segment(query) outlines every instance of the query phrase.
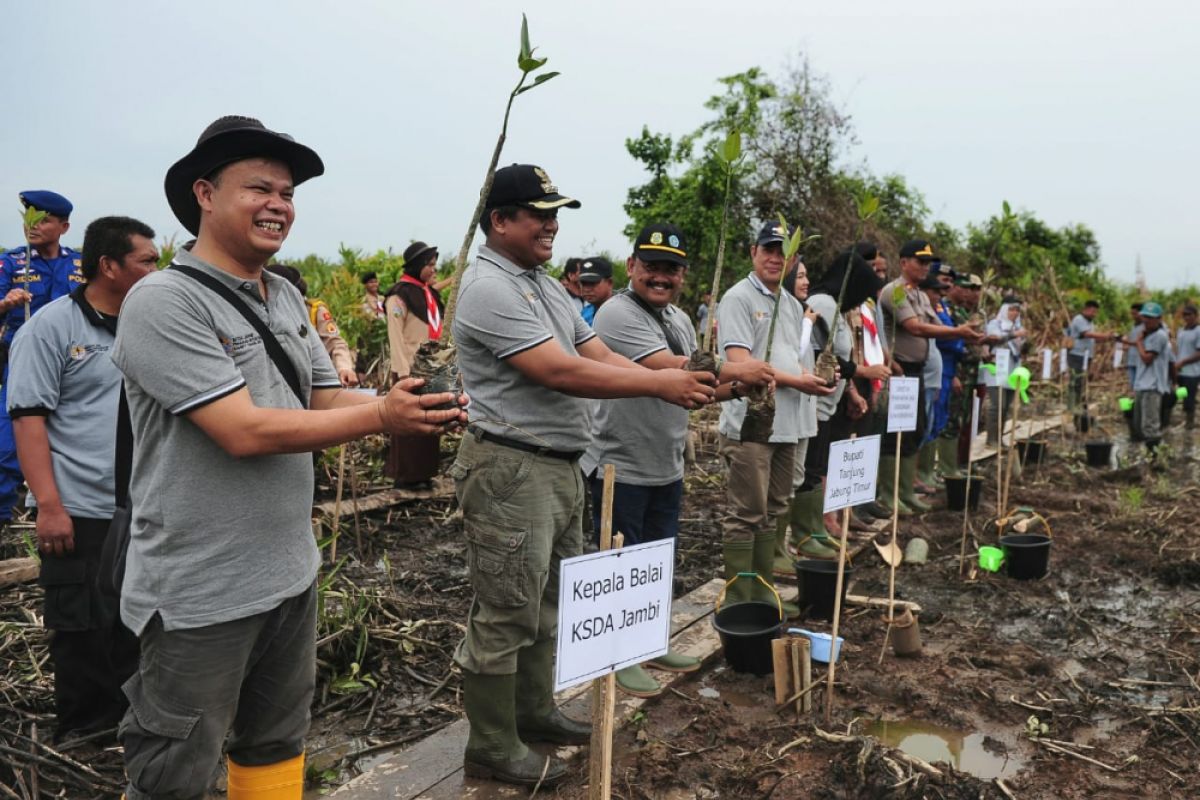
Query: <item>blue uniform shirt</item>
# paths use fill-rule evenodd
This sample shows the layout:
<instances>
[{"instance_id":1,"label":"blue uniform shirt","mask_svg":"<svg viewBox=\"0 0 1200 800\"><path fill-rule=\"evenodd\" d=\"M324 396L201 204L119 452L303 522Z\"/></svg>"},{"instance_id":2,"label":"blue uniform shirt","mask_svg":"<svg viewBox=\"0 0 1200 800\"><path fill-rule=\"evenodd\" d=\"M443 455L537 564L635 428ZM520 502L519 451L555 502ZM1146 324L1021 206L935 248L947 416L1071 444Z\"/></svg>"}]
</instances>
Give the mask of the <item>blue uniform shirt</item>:
<instances>
[{"instance_id":1,"label":"blue uniform shirt","mask_svg":"<svg viewBox=\"0 0 1200 800\"><path fill-rule=\"evenodd\" d=\"M29 291L32 296L30 303L30 314L36 313L41 307L58 298L69 294L75 288L87 282L81 271L81 253L61 245L59 256L53 259L43 258L34 247L31 261L27 261L26 248L23 246L0 254L0 298L14 288L21 288ZM25 321L24 304L15 307L5 314L0 322L5 330L0 341L8 345Z\"/></svg>"},{"instance_id":2,"label":"blue uniform shirt","mask_svg":"<svg viewBox=\"0 0 1200 800\"><path fill-rule=\"evenodd\" d=\"M958 362L966 353L965 341L961 338L952 338L950 339L936 339L936 345L943 356L943 383L948 383L956 375ZM950 305L943 300L935 306L935 312L940 320L947 326L952 327L956 326Z\"/></svg>"}]
</instances>

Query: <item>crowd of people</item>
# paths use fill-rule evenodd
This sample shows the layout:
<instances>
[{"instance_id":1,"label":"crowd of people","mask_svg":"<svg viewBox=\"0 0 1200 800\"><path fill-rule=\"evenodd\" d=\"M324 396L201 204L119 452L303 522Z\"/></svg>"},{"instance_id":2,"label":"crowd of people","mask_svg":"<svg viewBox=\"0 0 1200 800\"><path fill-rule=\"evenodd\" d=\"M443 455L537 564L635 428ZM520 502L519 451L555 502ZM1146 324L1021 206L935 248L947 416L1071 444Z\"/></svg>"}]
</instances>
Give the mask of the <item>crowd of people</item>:
<instances>
[{"instance_id":1,"label":"crowd of people","mask_svg":"<svg viewBox=\"0 0 1200 800\"><path fill-rule=\"evenodd\" d=\"M313 452L374 433L391 434L387 471L402 488L427 489L439 468L440 436L463 432L450 472L463 518L463 545L473 598L456 661L470 733L463 760L467 775L521 784L552 784L567 775L564 762L529 749L529 743L584 744L592 728L559 712L553 694L559 563L596 543L605 464L615 465L613 524L629 545L678 535L691 410L720 402L719 452L726 469L728 504L720 546L726 579L755 572L763 581L733 581L730 601L768 599L777 574L792 574L795 558L838 558L837 521L822 512L830 442L886 428L889 377L918 379L918 431L900 441L884 436L876 502L854 508L854 527L868 532L881 519L928 512L941 477L955 477L969 455L974 397L985 399L993 437L1014 394L988 365L1003 351L1014 369L1028 350L1020 297L1008 296L990 321L979 313L983 281L940 260L933 242L916 238L901 245L894 272L880 247L865 241L843 249L811 282L806 264L784 253L790 231L775 221L762 226L749 250L753 270L717 298L705 294L695 321L677 303L689 276L691 242L669 219L642 228L625 262L628 286L614 287L614 264L605 257L570 259L558 280L547 273L562 209L579 208L538 166L517 164L497 170L478 225L485 239L462 276L451 330L462 391L423 393L414 368L422 347L447 333L436 246L414 241L404 252L404 275L384 293L375 274L363 275L362 315L388 327L391 389L353 390L366 378L326 304L311 298L297 269L272 263L295 219L294 189L325 170L315 151L249 117L222 117L165 174L167 204L194 238L160 271L153 230L130 216L105 216L88 225L80 253L61 245L73 207L56 192L24 192L21 201L46 215L0 263L0 308L11 353L0 390L0 513L10 514L23 481L35 505L60 739L119 727L131 799L204 797L224 754L230 798L299 797L315 672L318 551L312 534ZM1200 373L1200 329L1192 306L1172 347L1158 304L1144 303L1127 337L1138 436L1157 447L1174 380L1188 388L1185 419L1191 428ZM1087 425L1085 380L1095 341L1115 338L1092 324L1099 305L1089 300L1066 329L1077 425ZM697 659L670 652L617 674L621 690L646 698L664 690L654 673L698 670ZM774 416L765 435L749 435L748 420L769 396ZM113 552L124 569L117 596L100 589ZM716 331L713 358L702 358L710 314ZM831 377L817 368L833 357Z\"/></svg>"}]
</instances>

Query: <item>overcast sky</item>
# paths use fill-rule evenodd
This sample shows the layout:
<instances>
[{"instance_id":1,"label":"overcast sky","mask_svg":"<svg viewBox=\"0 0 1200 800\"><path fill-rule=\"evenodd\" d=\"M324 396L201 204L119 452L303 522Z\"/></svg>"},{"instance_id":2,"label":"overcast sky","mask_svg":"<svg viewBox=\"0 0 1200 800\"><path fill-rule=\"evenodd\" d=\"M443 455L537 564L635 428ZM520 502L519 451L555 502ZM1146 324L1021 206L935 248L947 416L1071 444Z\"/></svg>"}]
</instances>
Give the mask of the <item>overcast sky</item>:
<instances>
[{"instance_id":1,"label":"overcast sky","mask_svg":"<svg viewBox=\"0 0 1200 800\"><path fill-rule=\"evenodd\" d=\"M542 164L562 191L583 200L582 210L563 212L555 259L601 249L624 253L624 193L644 178L622 144L643 126L678 135L707 119L702 103L719 89L715 79L758 65L777 75L802 51L831 82L834 98L851 116L860 142L852 156L877 172L899 172L923 192L935 217L959 226L997 212L1004 198L1057 226L1081 221L1096 230L1110 275L1129 282L1139 253L1152 286L1200 282L1200 248L1195 241L1197 167L1200 4L1192 1L1024 0L988 4L941 0L843 2L549 2L409 2L378 0L168 3L145 0L5 3L1 193L0 242L20 243L16 192L47 187L71 197L77 209L68 243L79 245L87 220L110 212L137 215L163 234L182 232L162 197L162 176L211 120L229 112L255 116L318 150L328 171L297 194L297 221L282 256L336 255L338 245L401 248L421 238L452 254L461 242L499 126L505 96L519 75L515 63L521 10L528 12L533 42L562 76L517 100L502 161Z\"/></svg>"}]
</instances>

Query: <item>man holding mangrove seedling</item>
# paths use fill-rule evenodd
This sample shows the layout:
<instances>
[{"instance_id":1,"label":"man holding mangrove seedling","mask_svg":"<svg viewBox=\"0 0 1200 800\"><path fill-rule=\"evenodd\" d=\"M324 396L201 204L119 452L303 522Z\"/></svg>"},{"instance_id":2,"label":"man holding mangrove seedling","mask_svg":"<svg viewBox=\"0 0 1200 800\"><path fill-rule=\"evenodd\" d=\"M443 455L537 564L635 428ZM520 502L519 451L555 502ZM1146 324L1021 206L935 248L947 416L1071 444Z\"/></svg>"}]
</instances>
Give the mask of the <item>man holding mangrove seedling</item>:
<instances>
[{"instance_id":1,"label":"man holding mangrove seedling","mask_svg":"<svg viewBox=\"0 0 1200 800\"><path fill-rule=\"evenodd\" d=\"M1162 323L1162 306L1156 302L1146 302L1141 306L1140 313L1142 330L1133 343L1138 360L1133 386L1135 393L1135 416L1146 447L1153 461L1157 462L1157 448L1161 441L1163 396L1171 391L1169 365L1172 353L1170 339Z\"/></svg>"},{"instance_id":2,"label":"man holding mangrove seedling","mask_svg":"<svg viewBox=\"0 0 1200 800\"><path fill-rule=\"evenodd\" d=\"M960 464L966 460L967 454L962 451L963 435L971 421L979 367L983 353L981 343L968 344L960 339L963 345L955 362L948 419L937 441L939 470L944 478L960 478ZM958 272L943 301L953 325L967 325L977 307L983 283L976 275ZM966 439L969 445L969 433Z\"/></svg>"},{"instance_id":3,"label":"man holding mangrove seedling","mask_svg":"<svg viewBox=\"0 0 1200 800\"><path fill-rule=\"evenodd\" d=\"M464 388L473 395L472 423L450 472L463 513L469 578L475 594L468 617L466 635L454 654L463 674L463 703L471 729L463 761L466 775L526 785L558 783L567 773L563 762L531 752L525 742L581 744L590 740L590 725L565 718L553 703L553 672L560 560L581 553L585 485L578 462L591 441L587 399L652 397L689 409L713 401L715 376L676 369L649 370L612 351L582 319L564 288L541 267L551 259L560 208L579 208L579 201L563 196L540 166L516 164L497 170L479 222L487 239L463 277L452 329Z\"/></svg>"},{"instance_id":4,"label":"man holding mangrove seedling","mask_svg":"<svg viewBox=\"0 0 1200 800\"><path fill-rule=\"evenodd\" d=\"M1086 416L1088 410L1080 406L1085 400L1083 392L1087 367L1094 358L1094 344L1096 340L1107 341L1119 338L1117 334L1103 333L1095 330L1093 322L1099 311L1100 305L1098 301L1089 298L1078 314L1072 319L1066 331L1066 335L1071 342L1068 352L1067 360L1070 376L1068 403L1069 410L1073 413L1076 429L1082 429L1082 416Z\"/></svg>"},{"instance_id":5,"label":"man holding mangrove seedling","mask_svg":"<svg viewBox=\"0 0 1200 800\"><path fill-rule=\"evenodd\" d=\"M776 552L776 539L787 520L791 501L802 409L801 393L830 397L836 390L836 385L827 385L814 372L804 372L800 366L804 309L794 295L780 290L785 271L783 243L791 233L779 222L769 222L761 229L750 251L754 271L727 291L716 308L720 348L728 361L736 363L756 359L768 361L775 369L773 428L767 442L744 441L742 433L749 403L734 386L734 399L723 406L719 423L720 451L728 469L727 489L730 511L723 525L723 562L727 581L742 572L754 572L772 584ZM762 599L774 604L774 597L759 582L736 581L727 593L730 600ZM790 616L798 615L798 609L788 602L784 608Z\"/></svg>"},{"instance_id":6,"label":"man holding mangrove seedling","mask_svg":"<svg viewBox=\"0 0 1200 800\"><path fill-rule=\"evenodd\" d=\"M130 799L204 797L223 749L228 755L228 798L238 800L264 796L262 786L272 787L275 797L299 798L304 780L304 744L315 681L316 584L320 556L310 527L313 484L311 452L373 433L429 433L466 420L452 393L413 395L417 382L402 382L381 398L343 390L297 289L264 269L283 244L294 222L294 186L323 173L323 162L313 150L247 116L222 117L203 130L194 148L168 170L164 188L173 213L197 239L191 250L181 249L170 268L145 277L125 297L112 358L123 374L133 432L130 529L121 603L122 620L140 639L140 670L123 686L131 707L120 727Z\"/></svg>"},{"instance_id":7,"label":"man holding mangrove seedling","mask_svg":"<svg viewBox=\"0 0 1200 800\"><path fill-rule=\"evenodd\" d=\"M23 479L18 461L11 420L7 412L8 350L17 332L26 321L48 303L67 294L86 282L81 271L81 253L60 244L61 237L70 229L69 217L74 207L68 199L53 191L32 190L19 193L20 201L27 211L39 212L40 219L24 230L28 245L0 253L0 370L3 374L0 390L0 524L9 521Z\"/></svg>"},{"instance_id":8,"label":"man holding mangrove seedling","mask_svg":"<svg viewBox=\"0 0 1200 800\"><path fill-rule=\"evenodd\" d=\"M940 322L928 298L918 286L927 276L935 255L931 244L927 240L915 239L904 243L899 252L900 276L883 287L880 296L880 306L884 315L885 328L888 332L895 331L892 352L894 361L900 368L904 376L918 378L922 382L920 396L924 396L923 373L931 339L961 338L971 344L980 341L984 336L969 325L946 326ZM914 490L917 457L926 423L925 405L919 402L917 431L901 438L901 453L895 453L895 438L883 437L879 473L879 493L877 502L891 510L896 457L900 459L899 512L903 515L930 510L930 506L918 499Z\"/></svg>"},{"instance_id":9,"label":"man holding mangrove seedling","mask_svg":"<svg viewBox=\"0 0 1200 800\"><path fill-rule=\"evenodd\" d=\"M596 403L591 426L592 440L580 462L584 473L590 477L594 526L598 531L603 494L602 465L612 463L617 471L613 504L613 529L624 533L626 545L677 537L683 493L684 453L688 435L689 412L654 397L603 400ZM685 283L688 266L687 246L682 231L672 224L651 224L641 229L627 263L629 288L616 294L598 312L593 326L597 336L615 352L651 370L684 368L698 345L695 329L685 313L671 302ZM767 386L774 379L774 369L763 361L722 362L717 400L731 398L741 385ZM644 698L662 693L662 686L638 664L617 672L617 684L626 692ZM670 652L647 663L652 668L673 672L689 672L699 668L699 660Z\"/></svg>"}]
</instances>

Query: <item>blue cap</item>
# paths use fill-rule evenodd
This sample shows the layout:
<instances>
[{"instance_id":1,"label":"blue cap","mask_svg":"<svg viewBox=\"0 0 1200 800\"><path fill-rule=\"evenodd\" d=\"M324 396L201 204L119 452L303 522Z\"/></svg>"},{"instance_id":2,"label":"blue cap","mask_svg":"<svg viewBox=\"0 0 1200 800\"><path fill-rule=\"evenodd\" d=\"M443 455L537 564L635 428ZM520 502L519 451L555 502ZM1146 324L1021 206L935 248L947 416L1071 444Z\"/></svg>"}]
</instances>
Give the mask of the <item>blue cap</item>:
<instances>
[{"instance_id":1,"label":"blue cap","mask_svg":"<svg viewBox=\"0 0 1200 800\"><path fill-rule=\"evenodd\" d=\"M64 219L68 218L73 210L73 205L68 199L57 193L46 190L30 190L19 193L19 199L23 204L59 217Z\"/></svg>"},{"instance_id":2,"label":"blue cap","mask_svg":"<svg viewBox=\"0 0 1200 800\"><path fill-rule=\"evenodd\" d=\"M1163 314L1163 310L1160 304L1151 301L1144 303L1140 312L1141 316L1155 318L1161 318Z\"/></svg>"}]
</instances>

